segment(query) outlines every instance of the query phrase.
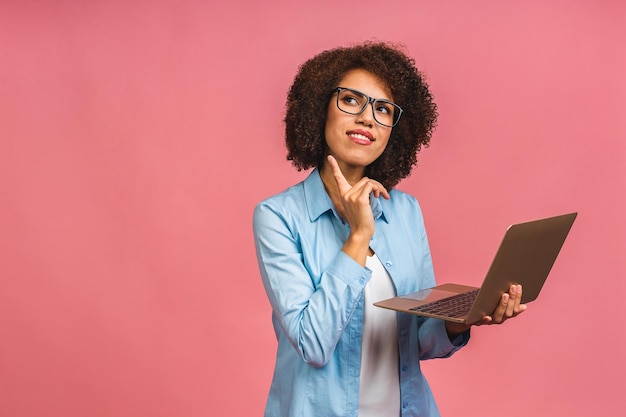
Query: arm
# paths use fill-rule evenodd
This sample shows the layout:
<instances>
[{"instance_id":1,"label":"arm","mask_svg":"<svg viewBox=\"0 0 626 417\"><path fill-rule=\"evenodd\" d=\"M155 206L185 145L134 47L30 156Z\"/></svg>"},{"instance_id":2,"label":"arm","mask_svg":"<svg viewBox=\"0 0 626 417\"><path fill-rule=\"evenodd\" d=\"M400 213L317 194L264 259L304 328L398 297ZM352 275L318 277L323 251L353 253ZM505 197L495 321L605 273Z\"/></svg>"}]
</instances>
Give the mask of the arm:
<instances>
[{"instance_id":1,"label":"arm","mask_svg":"<svg viewBox=\"0 0 626 417\"><path fill-rule=\"evenodd\" d=\"M325 242L318 242L325 247L322 259L312 259L303 249L303 245L309 246L316 243L310 241L300 242L299 219L294 219L291 213L283 207L277 208L267 204L260 204L254 211L254 234L259 266L264 285L275 316L290 341L304 361L314 366L323 366L328 362L362 294L362 290L370 277L370 272L340 250L342 243L337 236L324 236Z\"/></svg>"},{"instance_id":2,"label":"arm","mask_svg":"<svg viewBox=\"0 0 626 417\"><path fill-rule=\"evenodd\" d=\"M334 205L350 225L348 237L342 241L333 218L326 213L314 221L302 213L307 208L282 201L271 204L264 203L257 206L254 215L254 232L259 266L265 287L276 318L289 339L304 361L315 366L322 366L328 362L355 308L362 296L362 290L369 280L372 272L365 268L365 260L369 250L369 242L374 229L374 221L369 201L369 194L389 196L387 191L377 182L365 178L352 187L346 182L334 158L328 157L337 183L340 193L340 201Z\"/></svg>"}]
</instances>

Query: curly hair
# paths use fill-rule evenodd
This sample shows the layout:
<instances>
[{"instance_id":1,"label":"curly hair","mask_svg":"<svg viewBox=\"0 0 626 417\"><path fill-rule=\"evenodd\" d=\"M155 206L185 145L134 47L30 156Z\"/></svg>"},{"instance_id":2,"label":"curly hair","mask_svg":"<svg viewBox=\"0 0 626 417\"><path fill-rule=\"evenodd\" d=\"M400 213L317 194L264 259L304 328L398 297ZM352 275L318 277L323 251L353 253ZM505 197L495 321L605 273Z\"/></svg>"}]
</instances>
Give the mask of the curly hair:
<instances>
[{"instance_id":1,"label":"curly hair","mask_svg":"<svg viewBox=\"0 0 626 417\"><path fill-rule=\"evenodd\" d=\"M415 66L414 60L406 55L400 46L379 42L365 42L354 46L331 49L322 52L301 65L287 96L285 120L285 139L288 153L287 157L298 170L321 167L325 154L325 125L330 96L346 73L354 69L367 70L379 78L391 92L394 100L404 111L398 123L392 130L388 144L381 156L366 168L365 175L382 183L386 188L391 189L410 174L417 161L417 154L423 145L427 147L436 124L437 108L428 86L421 73Z\"/></svg>"}]
</instances>

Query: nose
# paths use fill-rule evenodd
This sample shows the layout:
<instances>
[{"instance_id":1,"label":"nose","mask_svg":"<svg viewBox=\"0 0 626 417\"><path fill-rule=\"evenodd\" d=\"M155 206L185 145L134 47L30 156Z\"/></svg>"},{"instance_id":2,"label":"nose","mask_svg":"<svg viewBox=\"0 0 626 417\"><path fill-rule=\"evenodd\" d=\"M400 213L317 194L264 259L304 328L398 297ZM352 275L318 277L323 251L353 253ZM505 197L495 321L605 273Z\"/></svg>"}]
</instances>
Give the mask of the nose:
<instances>
[{"instance_id":1,"label":"nose","mask_svg":"<svg viewBox=\"0 0 626 417\"><path fill-rule=\"evenodd\" d=\"M374 115L374 104L371 100L365 107L363 111L356 116L356 122L371 127L375 124Z\"/></svg>"}]
</instances>

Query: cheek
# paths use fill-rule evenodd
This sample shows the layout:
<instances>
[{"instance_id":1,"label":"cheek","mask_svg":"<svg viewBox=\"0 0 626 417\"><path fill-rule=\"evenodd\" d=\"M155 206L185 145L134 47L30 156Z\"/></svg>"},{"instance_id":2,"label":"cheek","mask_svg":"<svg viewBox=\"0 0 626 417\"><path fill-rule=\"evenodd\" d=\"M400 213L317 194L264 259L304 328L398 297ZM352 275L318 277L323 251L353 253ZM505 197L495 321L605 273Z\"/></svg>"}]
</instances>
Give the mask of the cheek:
<instances>
[{"instance_id":1,"label":"cheek","mask_svg":"<svg viewBox=\"0 0 626 417\"><path fill-rule=\"evenodd\" d=\"M389 131L380 131L378 136L383 146L383 148L386 148L388 145L391 133L390 129Z\"/></svg>"},{"instance_id":2,"label":"cheek","mask_svg":"<svg viewBox=\"0 0 626 417\"><path fill-rule=\"evenodd\" d=\"M339 119L339 116L333 107L329 107L326 114L326 119L325 121L326 129L332 129L336 124Z\"/></svg>"},{"instance_id":3,"label":"cheek","mask_svg":"<svg viewBox=\"0 0 626 417\"><path fill-rule=\"evenodd\" d=\"M324 131L326 140L331 139L332 141L333 135L337 135L337 131L342 121L342 115L337 113L333 109L329 109L326 116L325 125Z\"/></svg>"}]
</instances>

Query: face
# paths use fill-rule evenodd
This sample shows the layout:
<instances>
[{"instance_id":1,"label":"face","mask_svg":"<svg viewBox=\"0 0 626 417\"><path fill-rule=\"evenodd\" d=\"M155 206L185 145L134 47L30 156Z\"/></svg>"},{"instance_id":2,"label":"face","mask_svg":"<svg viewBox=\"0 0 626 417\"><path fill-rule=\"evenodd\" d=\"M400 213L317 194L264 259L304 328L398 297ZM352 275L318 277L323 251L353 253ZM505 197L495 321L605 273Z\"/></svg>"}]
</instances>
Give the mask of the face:
<instances>
[{"instance_id":1,"label":"face","mask_svg":"<svg viewBox=\"0 0 626 417\"><path fill-rule=\"evenodd\" d=\"M376 122L373 116L372 105L368 104L364 111L357 115L349 114L342 111L337 107L337 95L333 94L328 106L325 133L327 152L335 157L343 171L356 170L362 171L382 154L387 145L392 129ZM357 90L373 98L393 101L390 91L379 78L366 70L356 69L348 72L337 86Z\"/></svg>"}]
</instances>

